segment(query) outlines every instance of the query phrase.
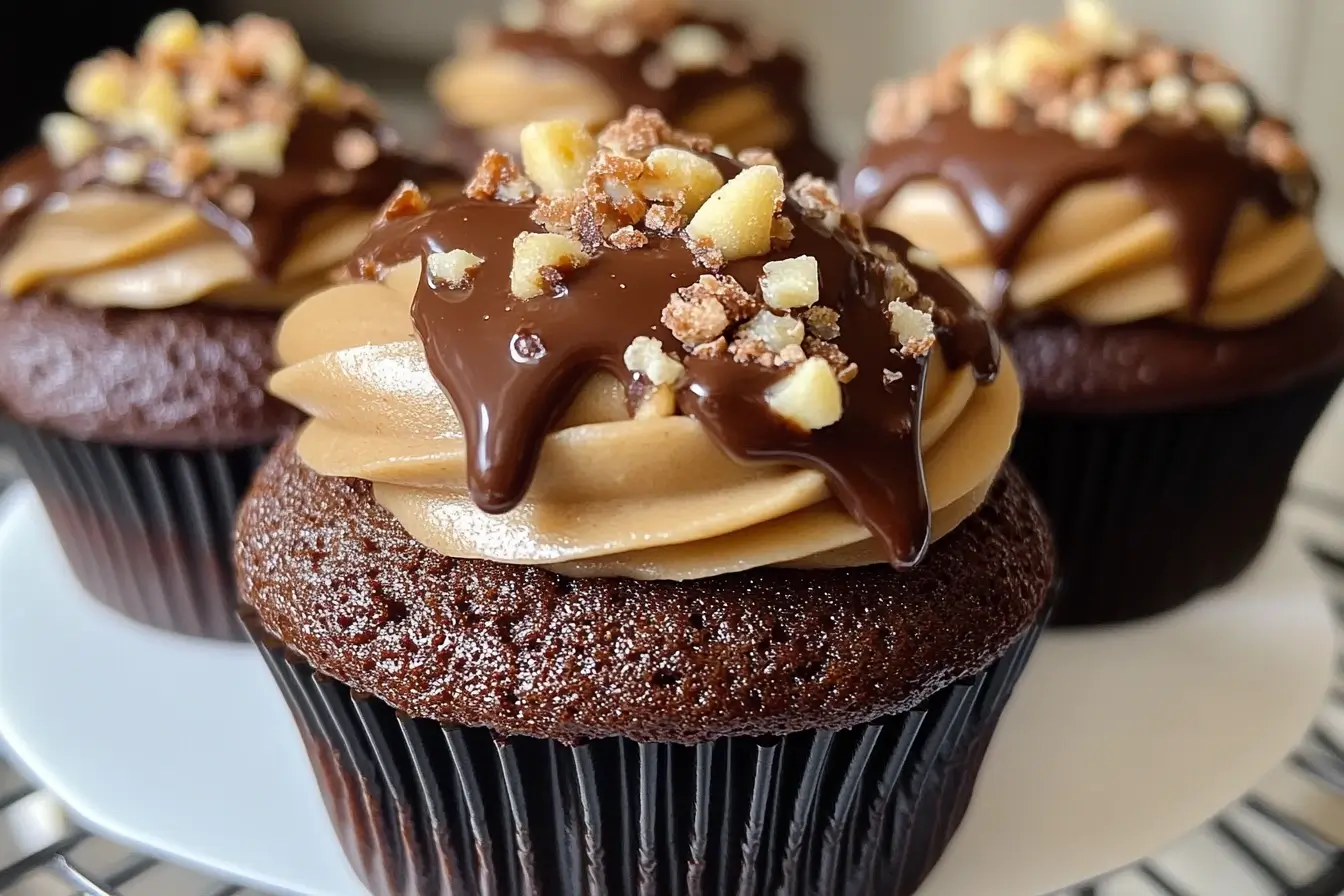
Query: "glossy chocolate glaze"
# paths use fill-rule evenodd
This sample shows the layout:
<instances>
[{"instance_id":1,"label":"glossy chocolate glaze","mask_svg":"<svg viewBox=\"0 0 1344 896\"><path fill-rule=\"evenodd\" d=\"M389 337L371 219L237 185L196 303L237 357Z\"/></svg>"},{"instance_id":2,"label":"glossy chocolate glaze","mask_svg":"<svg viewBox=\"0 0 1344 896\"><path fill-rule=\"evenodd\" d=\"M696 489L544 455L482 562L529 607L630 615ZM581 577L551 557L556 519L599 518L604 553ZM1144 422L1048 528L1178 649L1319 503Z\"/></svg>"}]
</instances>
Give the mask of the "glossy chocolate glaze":
<instances>
[{"instance_id":1,"label":"glossy chocolate glaze","mask_svg":"<svg viewBox=\"0 0 1344 896\"><path fill-rule=\"evenodd\" d=\"M586 381L596 372L607 372L634 386L622 356L636 336L655 336L670 350L679 343L658 321L671 294L705 274L681 239L651 236L647 248L628 251L605 250L589 265L570 274L557 294L524 301L511 296L509 280L515 236L540 229L529 220L533 206L463 199L415 217L392 221L374 232L350 263L356 277L434 252L463 249L485 260L464 289L437 288L423 276L411 310L431 371L450 398L461 420L468 448L468 482L474 502L486 512L505 513L524 499L544 440ZM828 230L789 200L783 213L794 223L794 240L785 250L729 263L723 271L754 292L766 262L808 254L818 260L822 304L840 311L838 346L858 367L858 376L845 387L845 412L837 424L809 433L791 427L767 409L766 391L785 375L779 370L718 358L689 358L676 394L681 411L699 420L722 450L740 461L787 461L823 471L845 508L882 542L893 565L915 564L927 550L931 518L924 486L919 430L927 356L903 356L890 333L886 264L847 237ZM937 304L938 337L950 364L971 363L980 382L991 381L997 370L998 342L973 299L945 273L914 269L922 291ZM712 156L728 180L743 167L721 156ZM909 245L890 233L882 237L901 254Z\"/></svg>"},{"instance_id":2,"label":"glossy chocolate glaze","mask_svg":"<svg viewBox=\"0 0 1344 896\"><path fill-rule=\"evenodd\" d=\"M956 194L979 230L998 275L991 307L1006 309L1014 269L1024 247L1057 201L1079 184L1121 178L1136 184L1153 206L1171 217L1177 237L1176 254L1195 312L1207 302L1215 271L1238 207L1246 201L1257 201L1275 218L1297 211L1281 175L1229 144L1228 138L1207 125L1179 126L1150 121L1130 129L1116 146L1107 148L1082 144L1069 134L1040 126L1024 114L1015 127L1000 129L978 127L964 109L936 116L912 136L890 144L870 143L843 177L847 205L871 218L906 185L920 180L939 179ZM1314 176L1307 173L1305 186L1314 193Z\"/></svg>"},{"instance_id":3,"label":"glossy chocolate glaze","mask_svg":"<svg viewBox=\"0 0 1344 896\"><path fill-rule=\"evenodd\" d=\"M427 184L452 177L452 170L415 161L399 151L394 133L357 109L338 116L307 109L301 111L286 148L283 173L275 177L243 171L225 181L216 173L185 184L171 176L168 162L157 156L151 159L142 182L130 188L109 182L104 175L104 162L109 154L144 148L143 142L110 143L68 169L57 168L41 146L23 151L0 170L0 253L12 245L28 217L57 195L95 186L129 189L190 203L205 220L228 235L252 261L260 278L273 278L293 246L305 219L320 207L340 205L377 208L404 179L418 179ZM382 150L370 164L354 172L344 169L333 153L337 135L351 128L372 134ZM244 218L226 211L220 201L224 190L236 184L250 189L254 198L251 214Z\"/></svg>"},{"instance_id":4,"label":"glossy chocolate glaze","mask_svg":"<svg viewBox=\"0 0 1344 896\"><path fill-rule=\"evenodd\" d=\"M367 481L319 476L297 458L291 442L280 446L259 473L239 515L235 553L240 595L269 631L322 672L415 718L571 742L616 735L644 741L693 742L731 735L778 735L806 729L839 729L912 708L931 693L993 661L1039 616L1054 569L1048 525L1020 476L1008 467L980 509L934 546L921 566L900 572L882 565L840 570L763 569L689 582L643 581L620 578L569 579L532 567L450 558L422 546L377 502Z\"/></svg>"},{"instance_id":5,"label":"glossy chocolate glaze","mask_svg":"<svg viewBox=\"0 0 1344 896\"><path fill-rule=\"evenodd\" d=\"M659 52L660 42L643 38L630 51L618 54L604 53L591 38L572 37L547 28L517 30L500 27L489 32L490 46L534 58L553 59L585 68L616 96L618 109L640 106L661 111L674 125L704 103L731 90L755 84L770 94L781 115L794 129L786 144L773 148L788 172L794 175L809 173L826 177L834 176L835 162L816 140L807 106L806 66L800 57L786 50L748 55L754 45L745 29L734 22L682 13L669 25L668 30L683 24L710 27L723 36L738 67L680 71L668 86L652 86L644 76L645 64ZM449 121L444 133L453 159L464 167L473 165L485 148L474 132Z\"/></svg>"}]
</instances>

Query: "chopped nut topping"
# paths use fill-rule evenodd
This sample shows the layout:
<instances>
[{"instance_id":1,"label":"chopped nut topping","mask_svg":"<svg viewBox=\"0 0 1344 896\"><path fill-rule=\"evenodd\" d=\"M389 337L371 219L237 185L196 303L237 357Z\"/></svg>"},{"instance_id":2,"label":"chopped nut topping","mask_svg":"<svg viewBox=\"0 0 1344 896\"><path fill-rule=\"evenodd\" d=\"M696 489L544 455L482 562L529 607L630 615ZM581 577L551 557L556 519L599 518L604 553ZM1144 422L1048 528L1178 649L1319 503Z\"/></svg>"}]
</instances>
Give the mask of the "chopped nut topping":
<instances>
[{"instance_id":1,"label":"chopped nut topping","mask_svg":"<svg viewBox=\"0 0 1344 896\"><path fill-rule=\"evenodd\" d=\"M1246 92L1239 84L1222 81L1202 84L1194 93L1194 105L1210 123L1225 133L1232 135L1241 133L1251 113L1251 104Z\"/></svg>"},{"instance_id":2,"label":"chopped nut topping","mask_svg":"<svg viewBox=\"0 0 1344 896\"><path fill-rule=\"evenodd\" d=\"M105 54L99 57L87 60L76 65L66 86L65 95L67 104L77 114L98 121L110 121L129 106L131 92L131 77L134 69L129 59L115 54Z\"/></svg>"},{"instance_id":3,"label":"chopped nut topping","mask_svg":"<svg viewBox=\"0 0 1344 896\"><path fill-rule=\"evenodd\" d=\"M679 203L682 214L693 215L715 191L724 185L724 178L715 164L702 156L688 150L674 147L661 147L651 151L646 157L642 175L638 181L637 189L644 198L654 201Z\"/></svg>"},{"instance_id":4,"label":"chopped nut topping","mask_svg":"<svg viewBox=\"0 0 1344 896\"><path fill-rule=\"evenodd\" d=\"M713 341L724 334L730 323L727 311L711 289L702 288L698 284L678 290L664 308L661 317L662 324L684 345L694 346ZM701 278L717 283L714 277Z\"/></svg>"},{"instance_id":5,"label":"chopped nut topping","mask_svg":"<svg viewBox=\"0 0 1344 896\"><path fill-rule=\"evenodd\" d=\"M550 194L577 189L583 185L586 173L597 152L597 143L584 125L578 121L563 120L528 124L521 132L520 139L524 168L527 174L543 192Z\"/></svg>"},{"instance_id":6,"label":"chopped nut topping","mask_svg":"<svg viewBox=\"0 0 1344 896\"><path fill-rule=\"evenodd\" d=\"M412 181L403 181L381 209L375 219L373 226L375 228L382 226L391 221L420 214L428 208L429 199Z\"/></svg>"},{"instance_id":7,"label":"chopped nut topping","mask_svg":"<svg viewBox=\"0 0 1344 896\"><path fill-rule=\"evenodd\" d=\"M660 146L671 146L706 153L712 151L713 143L707 137L689 134L672 128L660 113L637 106L629 110L625 118L608 124L598 135L597 141L600 146L614 153L641 159Z\"/></svg>"},{"instance_id":8,"label":"chopped nut topping","mask_svg":"<svg viewBox=\"0 0 1344 896\"><path fill-rule=\"evenodd\" d=\"M618 227L637 222L643 218L649 205L638 190L646 165L638 159L621 156L602 149L598 154L588 169L584 182L584 189L587 199L609 215L620 216Z\"/></svg>"},{"instance_id":9,"label":"chopped nut topping","mask_svg":"<svg viewBox=\"0 0 1344 896\"><path fill-rule=\"evenodd\" d=\"M814 257L805 255L790 259L766 263L763 267L763 275L760 282L764 302L772 308L783 310L805 307L815 304L820 296L819 270L817 261Z\"/></svg>"},{"instance_id":10,"label":"chopped nut topping","mask_svg":"<svg viewBox=\"0 0 1344 896\"><path fill-rule=\"evenodd\" d=\"M671 235L685 227L689 219L679 206L656 204L651 205L645 215L645 225L650 231L665 235ZM717 266L721 267L724 262L720 255Z\"/></svg>"},{"instance_id":11,"label":"chopped nut topping","mask_svg":"<svg viewBox=\"0 0 1344 896\"><path fill-rule=\"evenodd\" d=\"M987 82L975 85L971 92L969 112L972 121L979 127L987 129L1001 129L1009 127L1017 117L1017 106L1012 96L1006 89L992 82Z\"/></svg>"},{"instance_id":12,"label":"chopped nut topping","mask_svg":"<svg viewBox=\"0 0 1344 896\"><path fill-rule=\"evenodd\" d=\"M42 142L55 165L63 168L72 166L93 152L99 144L99 137L93 126L78 116L66 113L52 113L42 119L40 130Z\"/></svg>"},{"instance_id":13,"label":"chopped nut topping","mask_svg":"<svg viewBox=\"0 0 1344 896\"><path fill-rule=\"evenodd\" d=\"M763 165L745 169L713 194L692 218L686 229L688 235L697 240L707 240L728 261L765 254L770 251L772 222L784 199L784 185L779 169Z\"/></svg>"},{"instance_id":14,"label":"chopped nut topping","mask_svg":"<svg viewBox=\"0 0 1344 896\"><path fill-rule=\"evenodd\" d=\"M217 134L210 139L209 148L213 159L217 165L239 171L253 172L276 177L284 170L284 154L289 136L287 130L278 126L261 122L255 122L235 129Z\"/></svg>"},{"instance_id":15,"label":"chopped nut topping","mask_svg":"<svg viewBox=\"0 0 1344 896\"><path fill-rule=\"evenodd\" d=\"M523 299L535 298L555 289L558 281L567 273L587 265L592 260L577 240L556 234L527 232L519 235L513 242L514 254L510 276L511 290L516 297Z\"/></svg>"},{"instance_id":16,"label":"chopped nut topping","mask_svg":"<svg viewBox=\"0 0 1344 896\"><path fill-rule=\"evenodd\" d=\"M783 380L770 388L767 393L767 403L775 414L806 431L813 431L832 425L841 418L843 411L843 398L836 374L824 359L810 358L800 364Z\"/></svg>"},{"instance_id":17,"label":"chopped nut topping","mask_svg":"<svg viewBox=\"0 0 1344 896\"><path fill-rule=\"evenodd\" d=\"M137 48L137 54L156 64L170 66L179 64L192 54L199 46L201 38L201 29L195 18L187 11L179 9L163 13L151 20L144 30Z\"/></svg>"},{"instance_id":18,"label":"chopped nut topping","mask_svg":"<svg viewBox=\"0 0 1344 896\"><path fill-rule=\"evenodd\" d=\"M1310 170L1310 161L1305 151L1295 139L1290 131L1282 122L1266 118L1253 126L1248 135L1248 149L1253 156L1275 170L1287 174L1305 173Z\"/></svg>"},{"instance_id":19,"label":"chopped nut topping","mask_svg":"<svg viewBox=\"0 0 1344 896\"><path fill-rule=\"evenodd\" d=\"M684 367L681 362L664 351L661 342L651 337L641 336L635 338L625 352L623 359L628 370L647 379L656 386L672 385L684 374Z\"/></svg>"},{"instance_id":20,"label":"chopped nut topping","mask_svg":"<svg viewBox=\"0 0 1344 896\"><path fill-rule=\"evenodd\" d=\"M694 357L702 359L714 359L723 357L727 352L727 343L725 337L721 337L694 347L691 352Z\"/></svg>"},{"instance_id":21,"label":"chopped nut topping","mask_svg":"<svg viewBox=\"0 0 1344 896\"><path fill-rule=\"evenodd\" d=\"M103 176L112 183L129 186L139 183L143 178L147 169L148 160L142 152L118 148L107 153L103 161Z\"/></svg>"},{"instance_id":22,"label":"chopped nut topping","mask_svg":"<svg viewBox=\"0 0 1344 896\"><path fill-rule=\"evenodd\" d=\"M901 301L894 301L889 304L887 309L891 322L892 333L900 344L902 354L908 356L921 356L929 353L936 343L935 326L932 316L927 312L919 310Z\"/></svg>"},{"instance_id":23,"label":"chopped nut topping","mask_svg":"<svg viewBox=\"0 0 1344 896\"><path fill-rule=\"evenodd\" d=\"M219 201L220 207L235 219L246 220L252 213L255 207L255 192L245 184L234 184L226 189Z\"/></svg>"},{"instance_id":24,"label":"chopped nut topping","mask_svg":"<svg viewBox=\"0 0 1344 896\"><path fill-rule=\"evenodd\" d=\"M630 224L613 232L608 239L611 245L618 249L627 251L645 247L649 243L646 235Z\"/></svg>"},{"instance_id":25,"label":"chopped nut topping","mask_svg":"<svg viewBox=\"0 0 1344 896\"><path fill-rule=\"evenodd\" d=\"M680 25L667 34L662 43L663 52L677 69L684 71L710 69L720 66L727 60L729 53L728 41L721 32L712 26L701 24Z\"/></svg>"},{"instance_id":26,"label":"chopped nut topping","mask_svg":"<svg viewBox=\"0 0 1344 896\"><path fill-rule=\"evenodd\" d=\"M737 332L739 337L755 338L760 340L770 352L779 353L789 346L801 346L806 334L803 322L785 314L777 314L767 309L763 309L752 318L740 327Z\"/></svg>"},{"instance_id":27,"label":"chopped nut topping","mask_svg":"<svg viewBox=\"0 0 1344 896\"><path fill-rule=\"evenodd\" d=\"M462 249L453 249L447 252L439 252L428 254L426 261L426 272L429 284L432 288L462 288L469 284L476 269L484 263L484 259Z\"/></svg>"},{"instance_id":28,"label":"chopped nut topping","mask_svg":"<svg viewBox=\"0 0 1344 896\"><path fill-rule=\"evenodd\" d=\"M769 149L756 147L744 149L735 156L739 162L749 167L760 165L770 165L783 171L783 165L776 154Z\"/></svg>"},{"instance_id":29,"label":"chopped nut topping","mask_svg":"<svg viewBox=\"0 0 1344 896\"><path fill-rule=\"evenodd\" d=\"M368 132L353 127L340 132L334 140L333 155L340 166L349 171L358 171L371 165L378 157L380 148L375 138Z\"/></svg>"},{"instance_id":30,"label":"chopped nut topping","mask_svg":"<svg viewBox=\"0 0 1344 896\"><path fill-rule=\"evenodd\" d=\"M470 198L480 200L494 199L500 201L514 203L527 201L535 197L535 189L518 168L511 156L495 150L488 150L484 155L472 179L463 189L463 193Z\"/></svg>"},{"instance_id":31,"label":"chopped nut topping","mask_svg":"<svg viewBox=\"0 0 1344 896\"><path fill-rule=\"evenodd\" d=\"M821 306L814 306L802 312L802 318L810 336L825 342L833 341L840 336L839 317L839 312L832 308Z\"/></svg>"},{"instance_id":32,"label":"chopped nut topping","mask_svg":"<svg viewBox=\"0 0 1344 896\"><path fill-rule=\"evenodd\" d=\"M1190 103L1194 90L1193 82L1182 75L1168 75L1157 80L1150 86L1150 100L1153 111L1159 115L1172 116L1177 114Z\"/></svg>"},{"instance_id":33,"label":"chopped nut topping","mask_svg":"<svg viewBox=\"0 0 1344 896\"><path fill-rule=\"evenodd\" d=\"M819 219L827 229L834 230L839 226L843 213L843 209L833 185L824 179L807 174L798 177L789 188L789 195L802 209L808 215Z\"/></svg>"}]
</instances>

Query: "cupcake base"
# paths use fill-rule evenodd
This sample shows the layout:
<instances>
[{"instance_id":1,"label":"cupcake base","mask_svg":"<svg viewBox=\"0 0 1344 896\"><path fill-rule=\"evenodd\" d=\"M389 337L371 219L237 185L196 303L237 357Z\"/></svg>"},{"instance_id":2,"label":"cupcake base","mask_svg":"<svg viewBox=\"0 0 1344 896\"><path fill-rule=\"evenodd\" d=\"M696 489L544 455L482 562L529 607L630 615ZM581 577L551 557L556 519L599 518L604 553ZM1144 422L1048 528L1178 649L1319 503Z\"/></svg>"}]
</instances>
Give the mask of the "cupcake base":
<instances>
[{"instance_id":1,"label":"cupcake base","mask_svg":"<svg viewBox=\"0 0 1344 896\"><path fill-rule=\"evenodd\" d=\"M297 721L332 819L352 866L376 896L437 896L441 894L766 894L911 894L937 862L966 812L975 779L999 717L1044 623L1039 620L988 668L938 692L916 709L841 731L816 731L771 738L725 737L694 745L638 742L616 736L573 745L551 740L496 736L484 728L448 727L403 716L378 699L362 696L317 672L266 634L251 616L250 627Z\"/></svg>"},{"instance_id":2,"label":"cupcake base","mask_svg":"<svg viewBox=\"0 0 1344 896\"><path fill-rule=\"evenodd\" d=\"M1026 412L1013 451L1013 460L1033 486L1054 525L1061 566L1059 602L1052 621L1063 626L1120 623L1175 609L1202 591L1230 582L1254 560L1269 536L1298 454L1344 377L1337 373L1312 379L1285 392L1202 408L1117 415Z\"/></svg>"},{"instance_id":3,"label":"cupcake base","mask_svg":"<svg viewBox=\"0 0 1344 896\"><path fill-rule=\"evenodd\" d=\"M238 620L230 554L235 510L266 451L264 446L217 450L150 449L71 439L5 419L0 420L0 440L13 447L37 490L75 575L91 595L129 618L154 627L192 636L229 640L246 640Z\"/></svg>"}]
</instances>

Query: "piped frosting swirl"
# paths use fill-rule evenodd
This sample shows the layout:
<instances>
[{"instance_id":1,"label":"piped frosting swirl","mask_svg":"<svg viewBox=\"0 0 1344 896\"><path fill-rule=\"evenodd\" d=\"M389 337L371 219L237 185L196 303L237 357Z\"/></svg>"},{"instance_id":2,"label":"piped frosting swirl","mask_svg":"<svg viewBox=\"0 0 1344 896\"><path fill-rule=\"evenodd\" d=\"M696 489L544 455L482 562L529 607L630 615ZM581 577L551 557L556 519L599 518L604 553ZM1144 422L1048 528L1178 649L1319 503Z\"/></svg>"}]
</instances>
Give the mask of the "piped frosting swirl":
<instances>
[{"instance_id":1,"label":"piped frosting swirl","mask_svg":"<svg viewBox=\"0 0 1344 896\"><path fill-rule=\"evenodd\" d=\"M570 575L616 575L685 579L764 565L915 564L930 542L975 510L999 472L1016 424L1020 398L1013 370L974 301L943 271L918 267L920 255L895 234L868 233L840 209L828 184L806 177L787 188L776 162L759 153L737 160L708 152L709 143L673 131L657 116L638 109L594 140L577 121L531 126L522 135L527 178L504 155L489 155L461 200L430 206L411 188L398 196L350 266L354 279L301 302L282 322L273 391L313 416L297 443L301 458L320 473L369 479L377 497L420 542L449 555L547 566Z\"/></svg>"},{"instance_id":2,"label":"piped frosting swirl","mask_svg":"<svg viewBox=\"0 0 1344 896\"><path fill-rule=\"evenodd\" d=\"M834 162L816 143L806 105L806 68L798 56L730 21L693 14L680 0L515 0L503 4L503 21L497 25L477 25L464 31L460 53L444 62L431 77L431 88L449 121L446 141L455 161L470 166L485 147L516 151L519 130L530 121L559 117L578 119L595 129L620 116L626 108L637 105L660 110L677 126L706 135L735 151L758 146L773 149L791 173L833 174Z\"/></svg>"},{"instance_id":3,"label":"piped frosting swirl","mask_svg":"<svg viewBox=\"0 0 1344 896\"><path fill-rule=\"evenodd\" d=\"M174 11L150 22L133 56L112 49L75 67L65 91L70 113L53 113L42 122L42 144L10 161L0 174L0 289L12 296L51 291L76 304L99 307L163 308L199 300L252 307L284 308L345 260L367 230L370 215L401 180L415 175L436 186L452 178L447 170L426 168L403 155L366 92L309 61L290 26L259 15L245 15L231 26L201 25L185 11Z\"/></svg>"},{"instance_id":4,"label":"piped frosting swirl","mask_svg":"<svg viewBox=\"0 0 1344 896\"><path fill-rule=\"evenodd\" d=\"M934 72L879 87L869 119L869 144L845 173L846 202L876 224L899 229L940 258L985 303L1011 316L1055 309L1089 324L1108 325L1167 316L1218 328L1250 328L1280 318L1314 298L1328 274L1328 264L1310 221L1318 190L1316 178L1289 125L1265 112L1255 93L1215 54L1181 49L1123 24L1101 0L1069 0L1069 17L1051 28L1021 25L948 55Z\"/></svg>"}]
</instances>

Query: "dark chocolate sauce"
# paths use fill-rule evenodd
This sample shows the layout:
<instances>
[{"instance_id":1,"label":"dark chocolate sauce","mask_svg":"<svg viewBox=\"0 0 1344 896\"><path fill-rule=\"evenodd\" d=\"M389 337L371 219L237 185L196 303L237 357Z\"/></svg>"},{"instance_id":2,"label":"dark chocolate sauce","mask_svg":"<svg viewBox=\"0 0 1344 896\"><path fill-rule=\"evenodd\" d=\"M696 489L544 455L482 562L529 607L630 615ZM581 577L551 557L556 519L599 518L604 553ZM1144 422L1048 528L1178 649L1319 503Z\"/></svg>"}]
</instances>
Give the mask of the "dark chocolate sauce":
<instances>
[{"instance_id":1,"label":"dark chocolate sauce","mask_svg":"<svg viewBox=\"0 0 1344 896\"><path fill-rule=\"evenodd\" d=\"M1015 127L998 130L977 127L963 109L936 117L914 135L892 144L870 144L843 179L847 204L868 218L876 214L908 183L936 178L950 186L975 222L997 272L991 306L1005 311L1014 269L1027 242L1062 195L1082 183L1121 178L1134 183L1155 207L1169 216L1176 231L1176 255L1195 313L1208 301L1215 271L1237 210L1244 201L1257 201L1275 218L1296 212L1279 174L1231 146L1225 136L1206 126L1183 127L1146 123L1129 130L1118 145L1110 148L1083 145L1066 133L1042 127L1025 117Z\"/></svg>"},{"instance_id":2,"label":"dark chocolate sauce","mask_svg":"<svg viewBox=\"0 0 1344 896\"><path fill-rule=\"evenodd\" d=\"M137 191L188 202L212 225L224 232L247 254L261 277L274 278L294 244L305 219L320 207L338 205L377 208L404 179L419 179L424 183L453 177L453 170L420 163L399 152L393 133L358 111L338 117L308 109L300 114L286 148L283 173L275 177L241 171L226 187L213 181L209 173L201 180L184 185L170 177L167 162L156 156L149 164L143 181L132 188L118 187L103 176L105 158L112 153L145 148L143 143L112 143L68 169L57 168L41 146L25 150L0 169L0 252L8 251L28 217L54 196L88 187L103 186ZM334 157L335 136L350 127L372 134L381 148L375 161L356 172L346 171ZM235 184L250 188L254 199L252 212L245 218L227 212L221 203L222 192Z\"/></svg>"},{"instance_id":3,"label":"dark chocolate sauce","mask_svg":"<svg viewBox=\"0 0 1344 896\"><path fill-rule=\"evenodd\" d=\"M521 502L532 478L543 440L592 374L603 370L633 386L622 356L635 337L652 335L673 351L678 341L658 322L671 294L705 274L681 240L651 236L647 248L628 251L604 250L591 264L568 275L558 294L524 301L511 297L509 281L514 239L520 232L540 230L529 218L533 207L463 199L412 218L392 221L372 234L350 265L356 276L434 252L463 249L485 259L470 285L461 289L436 288L422 278L411 310L431 370L459 414L468 447L468 483L474 502L488 513L506 512ZM768 261L811 254L819 264L823 305L840 311L838 346L858 367L858 376L844 387L845 412L837 424L809 433L794 429L768 410L765 391L784 376L784 372L730 360L689 358L677 392L680 409L700 422L723 451L741 461L789 461L824 472L842 505L883 543L893 565L917 563L929 542L930 512L924 485L919 429L927 357L906 357L895 345L885 313L888 297L884 263L845 237L829 232L790 201L784 209L796 229L791 245L768 255L729 263L723 272L753 291ZM947 275L914 268L922 290L940 306L938 336L950 361L971 364L982 383L997 372L998 341L974 301ZM727 178L742 169L738 164L714 155ZM909 246L897 236L879 235L901 253ZM520 341L539 349L519 352Z\"/></svg>"},{"instance_id":4,"label":"dark chocolate sauce","mask_svg":"<svg viewBox=\"0 0 1344 896\"><path fill-rule=\"evenodd\" d=\"M810 173L832 178L836 163L816 141L806 103L806 66L800 57L787 51L750 55L751 42L746 31L737 23L684 14L676 16L667 30L682 25L706 26L721 34L730 48L729 57L737 66L682 71L665 87L649 85L644 73L645 64L660 51L658 39L642 39L628 52L617 54L604 53L591 38L569 36L547 28L532 30L495 29L489 34L492 47L534 58L559 60L586 69L616 96L618 109L640 106L660 111L675 125L709 100L738 88L757 85L772 97L779 114L790 124L793 132L785 144L772 148L790 174ZM485 147L473 131L450 121L443 132L453 159L463 166L473 166Z\"/></svg>"}]
</instances>

